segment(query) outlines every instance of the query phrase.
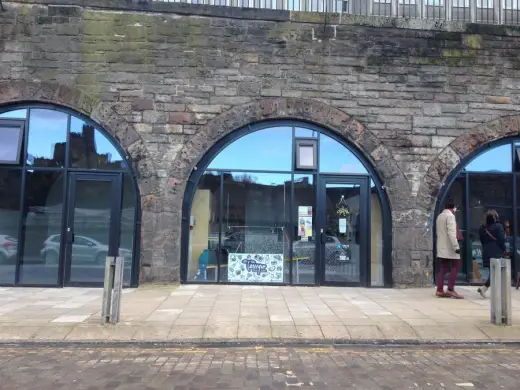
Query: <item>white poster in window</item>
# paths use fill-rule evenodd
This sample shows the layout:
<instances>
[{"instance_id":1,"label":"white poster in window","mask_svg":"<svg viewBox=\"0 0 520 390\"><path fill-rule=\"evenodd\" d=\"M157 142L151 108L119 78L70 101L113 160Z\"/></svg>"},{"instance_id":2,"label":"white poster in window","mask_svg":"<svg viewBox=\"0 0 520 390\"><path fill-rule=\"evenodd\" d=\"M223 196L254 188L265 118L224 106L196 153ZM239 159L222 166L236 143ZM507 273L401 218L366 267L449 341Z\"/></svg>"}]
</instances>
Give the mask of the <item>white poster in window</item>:
<instances>
[{"instance_id":1,"label":"white poster in window","mask_svg":"<svg viewBox=\"0 0 520 390\"><path fill-rule=\"evenodd\" d=\"M298 206L298 237L312 237L312 206Z\"/></svg>"},{"instance_id":2,"label":"white poster in window","mask_svg":"<svg viewBox=\"0 0 520 390\"><path fill-rule=\"evenodd\" d=\"M284 267L283 254L253 254L233 253L228 256L228 281L233 282L266 283L283 283L283 278L284 274L283 267Z\"/></svg>"},{"instance_id":3,"label":"white poster in window","mask_svg":"<svg viewBox=\"0 0 520 390\"><path fill-rule=\"evenodd\" d=\"M339 233L346 233L347 229L347 223L345 218L340 218L339 221Z\"/></svg>"}]
</instances>

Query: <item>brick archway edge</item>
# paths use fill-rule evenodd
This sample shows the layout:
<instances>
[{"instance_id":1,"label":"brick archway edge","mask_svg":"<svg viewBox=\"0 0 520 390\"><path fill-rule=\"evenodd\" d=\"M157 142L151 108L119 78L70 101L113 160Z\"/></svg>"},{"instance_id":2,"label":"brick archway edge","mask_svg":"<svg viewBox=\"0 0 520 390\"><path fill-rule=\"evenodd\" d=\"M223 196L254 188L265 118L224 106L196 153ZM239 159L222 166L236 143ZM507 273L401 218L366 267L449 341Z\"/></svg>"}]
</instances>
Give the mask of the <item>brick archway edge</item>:
<instances>
[{"instance_id":1,"label":"brick archway edge","mask_svg":"<svg viewBox=\"0 0 520 390\"><path fill-rule=\"evenodd\" d=\"M186 182L192 171L204 155L218 140L235 130L256 122L277 119L291 119L307 121L335 132L356 146L373 166L380 176L389 196L390 205L392 210L404 208L407 202L402 202L399 193L409 193L409 184L389 150L384 146L374 134L361 123L344 112L338 109L319 101L296 98L277 98L260 100L234 107L216 117L187 141L182 151L178 154L171 167L169 174L167 193L167 204L175 204L180 210Z\"/></svg>"},{"instance_id":2,"label":"brick archway edge","mask_svg":"<svg viewBox=\"0 0 520 390\"><path fill-rule=\"evenodd\" d=\"M420 186L418 194L418 205L426 212L430 215L433 215L436 202L448 176L453 170L457 168L462 161L484 145L497 140L505 138L519 135L520 129L520 116L506 116L475 127L453 140L437 157L432 163L427 173Z\"/></svg>"}]
</instances>

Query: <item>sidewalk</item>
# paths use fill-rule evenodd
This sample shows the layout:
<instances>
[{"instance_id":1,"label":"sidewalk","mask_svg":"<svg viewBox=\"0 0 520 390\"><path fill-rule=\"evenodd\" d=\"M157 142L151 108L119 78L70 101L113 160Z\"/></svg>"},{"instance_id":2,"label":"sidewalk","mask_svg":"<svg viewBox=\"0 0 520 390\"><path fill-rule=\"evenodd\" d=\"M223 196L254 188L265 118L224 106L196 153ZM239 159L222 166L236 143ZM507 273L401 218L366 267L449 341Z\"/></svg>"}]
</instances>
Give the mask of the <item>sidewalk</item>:
<instances>
[{"instance_id":1,"label":"sidewalk","mask_svg":"<svg viewBox=\"0 0 520 390\"><path fill-rule=\"evenodd\" d=\"M466 300L441 299L433 297L435 289L376 289L321 287L287 287L188 285L177 287L144 286L134 290L124 290L120 324L99 326L102 289L67 288L63 289L19 288L0 288L0 341L26 340L81 341L287 341L354 340L485 341L520 341L520 291L512 289L513 327L489 325L489 299L482 299L476 292L476 287L459 287L458 291L466 296Z\"/></svg>"}]
</instances>

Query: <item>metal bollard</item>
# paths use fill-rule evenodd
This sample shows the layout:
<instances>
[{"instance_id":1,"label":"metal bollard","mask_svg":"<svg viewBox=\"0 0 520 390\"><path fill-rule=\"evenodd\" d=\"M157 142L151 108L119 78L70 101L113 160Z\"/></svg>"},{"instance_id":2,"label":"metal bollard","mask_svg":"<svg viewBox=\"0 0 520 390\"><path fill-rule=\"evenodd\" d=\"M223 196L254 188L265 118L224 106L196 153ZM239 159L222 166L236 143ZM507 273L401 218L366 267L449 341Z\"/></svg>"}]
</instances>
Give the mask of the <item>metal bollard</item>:
<instances>
[{"instance_id":1,"label":"metal bollard","mask_svg":"<svg viewBox=\"0 0 520 390\"><path fill-rule=\"evenodd\" d=\"M512 326L511 288L511 266L510 259L502 258L498 259L491 259L490 269L491 281L491 324Z\"/></svg>"},{"instance_id":2,"label":"metal bollard","mask_svg":"<svg viewBox=\"0 0 520 390\"><path fill-rule=\"evenodd\" d=\"M120 305L122 293L124 266L124 257L118 257L108 256L106 259L106 263L101 316L101 324L103 325L110 322L114 324L119 322L120 310Z\"/></svg>"}]
</instances>

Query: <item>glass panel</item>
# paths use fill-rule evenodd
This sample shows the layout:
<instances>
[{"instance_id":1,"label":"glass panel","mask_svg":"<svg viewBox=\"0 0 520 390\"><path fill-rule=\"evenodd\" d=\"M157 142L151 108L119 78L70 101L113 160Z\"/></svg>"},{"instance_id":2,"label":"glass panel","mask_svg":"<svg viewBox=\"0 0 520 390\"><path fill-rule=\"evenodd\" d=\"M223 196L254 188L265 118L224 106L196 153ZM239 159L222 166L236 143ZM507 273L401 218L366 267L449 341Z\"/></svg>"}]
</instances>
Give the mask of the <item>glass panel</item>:
<instances>
[{"instance_id":1,"label":"glass panel","mask_svg":"<svg viewBox=\"0 0 520 390\"><path fill-rule=\"evenodd\" d=\"M95 282L102 283L104 279L105 263L109 247L112 197L113 181L100 181L76 179L75 198L70 200L74 204L73 215L73 222L74 242L72 246L70 262L70 282ZM52 245L48 244L46 249Z\"/></svg>"},{"instance_id":2,"label":"glass panel","mask_svg":"<svg viewBox=\"0 0 520 390\"><path fill-rule=\"evenodd\" d=\"M20 162L19 154L20 152L21 139L23 136L22 128L17 126L1 126L0 122L0 163L17 164Z\"/></svg>"},{"instance_id":3,"label":"glass panel","mask_svg":"<svg viewBox=\"0 0 520 390\"><path fill-rule=\"evenodd\" d=\"M314 148L313 146L299 145L299 166L302 167L314 167Z\"/></svg>"},{"instance_id":4,"label":"glass panel","mask_svg":"<svg viewBox=\"0 0 520 390\"><path fill-rule=\"evenodd\" d=\"M68 115L62 112L48 109L30 109L29 135L27 161L27 165L38 167L65 167L65 155Z\"/></svg>"},{"instance_id":5,"label":"glass panel","mask_svg":"<svg viewBox=\"0 0 520 390\"><path fill-rule=\"evenodd\" d=\"M320 172L337 173L362 174L366 174L367 170L354 154L344 146L335 140L322 134L320 135L319 168Z\"/></svg>"},{"instance_id":6,"label":"glass panel","mask_svg":"<svg viewBox=\"0 0 520 390\"><path fill-rule=\"evenodd\" d=\"M0 283L12 284L15 283L15 273L18 248L18 243L20 208L21 174L21 170L14 170L0 169Z\"/></svg>"},{"instance_id":7,"label":"glass panel","mask_svg":"<svg viewBox=\"0 0 520 390\"><path fill-rule=\"evenodd\" d=\"M315 188L313 175L294 175L294 205L293 214L295 223L293 225L297 233L294 237L293 246L293 255L292 262L293 266L292 277L292 284L315 284L316 233L315 229L316 223Z\"/></svg>"},{"instance_id":8,"label":"glass panel","mask_svg":"<svg viewBox=\"0 0 520 390\"><path fill-rule=\"evenodd\" d=\"M486 151L481 154L471 161L465 168L466 171L471 172L512 172L512 157L511 144L506 144Z\"/></svg>"},{"instance_id":9,"label":"glass panel","mask_svg":"<svg viewBox=\"0 0 520 390\"><path fill-rule=\"evenodd\" d=\"M383 246L383 220L382 205L377 190L373 187L371 190L371 222L370 226L371 232L371 286L384 286ZM358 233L356 229L356 237L359 242Z\"/></svg>"},{"instance_id":10,"label":"glass panel","mask_svg":"<svg viewBox=\"0 0 520 390\"><path fill-rule=\"evenodd\" d=\"M220 185L220 174L213 172L206 172L201 178L192 203L191 214L191 218L194 223L190 231L189 246L189 256L187 280L195 280L201 282L209 281L216 282L218 279L218 258L219 224ZM221 251L221 264L223 264L223 269L227 270L227 257Z\"/></svg>"},{"instance_id":11,"label":"glass panel","mask_svg":"<svg viewBox=\"0 0 520 390\"><path fill-rule=\"evenodd\" d=\"M325 195L326 209L324 232L326 236L324 261L325 265L325 282L343 282L360 283L360 234L359 234L361 218L360 214L361 206L360 195L361 187L357 184L336 184L326 183Z\"/></svg>"},{"instance_id":12,"label":"glass panel","mask_svg":"<svg viewBox=\"0 0 520 390\"><path fill-rule=\"evenodd\" d=\"M290 171L292 168L292 127L274 127L261 130L248 134L237 140L222 150L214 159L208 167L212 169L223 169L281 171Z\"/></svg>"},{"instance_id":13,"label":"glass panel","mask_svg":"<svg viewBox=\"0 0 520 390\"><path fill-rule=\"evenodd\" d=\"M457 225L461 233L465 238L466 225L465 185L466 179L465 175L457 177L449 189L446 199L446 202L450 201L454 203L457 208L455 215ZM480 244L477 234L476 241L470 234L469 252L466 251L466 243L463 241L459 243L461 251L461 257L463 265L459 271L458 279L466 282L469 274L470 281L473 274L473 263L481 256ZM436 276L440 267L440 262L435 262ZM445 284L448 281L449 275L446 275Z\"/></svg>"},{"instance_id":14,"label":"glass panel","mask_svg":"<svg viewBox=\"0 0 520 390\"><path fill-rule=\"evenodd\" d=\"M135 211L136 203L135 190L132 177L126 174L123 176L122 207L121 221L120 246L119 255L124 257L125 264L124 269L124 285L130 285L131 279L131 274L133 263L133 251L135 228Z\"/></svg>"},{"instance_id":15,"label":"glass panel","mask_svg":"<svg viewBox=\"0 0 520 390\"><path fill-rule=\"evenodd\" d=\"M289 209L291 174L257 173L247 174L241 173L224 174L224 200L222 248L228 253L228 281L233 282L264 283L282 283L288 274L284 269L289 253L289 236L287 230L289 222ZM225 272L222 272L222 280L226 280Z\"/></svg>"},{"instance_id":16,"label":"glass panel","mask_svg":"<svg viewBox=\"0 0 520 390\"><path fill-rule=\"evenodd\" d=\"M479 234L479 229L484 221L485 214L488 210L492 209L497 211L500 217L500 222L502 223L507 234L507 243L508 249L510 252L512 241L511 230L513 218L512 185L512 175L471 175L469 178L469 193L470 225L469 229L472 252L481 256L474 256L473 263L473 282L485 282L489 274L489 269L483 267ZM473 249L478 247L480 251Z\"/></svg>"},{"instance_id":17,"label":"glass panel","mask_svg":"<svg viewBox=\"0 0 520 390\"><path fill-rule=\"evenodd\" d=\"M0 118L20 119L26 119L27 114L27 110L25 109L19 109L21 110L16 110L4 112L5 113L0 113Z\"/></svg>"},{"instance_id":18,"label":"glass panel","mask_svg":"<svg viewBox=\"0 0 520 390\"><path fill-rule=\"evenodd\" d=\"M295 130L295 136L296 138L300 137L307 138L317 138L319 133L316 131L305 128L296 127Z\"/></svg>"},{"instance_id":19,"label":"glass panel","mask_svg":"<svg viewBox=\"0 0 520 390\"><path fill-rule=\"evenodd\" d=\"M70 146L70 167L74 168L93 169L112 169L117 170L127 168L124 159L107 137L91 125L75 117L71 117L71 123Z\"/></svg>"},{"instance_id":20,"label":"glass panel","mask_svg":"<svg viewBox=\"0 0 520 390\"><path fill-rule=\"evenodd\" d=\"M58 281L58 271L60 247L59 239L61 234L64 181L64 175L60 172L27 171L24 206L25 234L23 256L20 268L20 276L19 283L24 284L35 284L56 285ZM47 247L47 243L52 249L52 253Z\"/></svg>"}]
</instances>

